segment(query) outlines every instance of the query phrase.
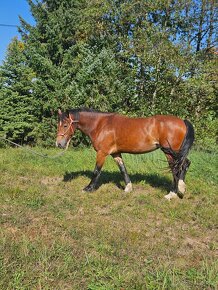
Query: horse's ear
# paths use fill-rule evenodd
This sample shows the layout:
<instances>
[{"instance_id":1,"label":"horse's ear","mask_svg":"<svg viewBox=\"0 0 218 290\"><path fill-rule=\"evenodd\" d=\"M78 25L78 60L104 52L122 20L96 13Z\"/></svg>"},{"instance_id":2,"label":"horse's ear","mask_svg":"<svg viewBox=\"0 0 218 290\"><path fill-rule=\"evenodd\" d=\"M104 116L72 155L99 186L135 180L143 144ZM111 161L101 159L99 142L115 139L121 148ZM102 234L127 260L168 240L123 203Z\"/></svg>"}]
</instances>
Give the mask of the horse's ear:
<instances>
[{"instance_id":1,"label":"horse's ear","mask_svg":"<svg viewBox=\"0 0 218 290\"><path fill-rule=\"evenodd\" d=\"M59 116L62 115L62 112L59 108L58 111Z\"/></svg>"}]
</instances>

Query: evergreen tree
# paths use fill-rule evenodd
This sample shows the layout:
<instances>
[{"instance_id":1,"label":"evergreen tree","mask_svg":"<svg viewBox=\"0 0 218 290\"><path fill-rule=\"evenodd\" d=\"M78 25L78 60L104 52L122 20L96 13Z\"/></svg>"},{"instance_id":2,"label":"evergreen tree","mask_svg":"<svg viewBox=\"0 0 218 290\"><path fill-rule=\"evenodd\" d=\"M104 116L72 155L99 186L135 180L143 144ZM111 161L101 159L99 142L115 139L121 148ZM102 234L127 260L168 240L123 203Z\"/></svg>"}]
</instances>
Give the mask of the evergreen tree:
<instances>
[{"instance_id":1,"label":"evergreen tree","mask_svg":"<svg viewBox=\"0 0 218 290\"><path fill-rule=\"evenodd\" d=\"M6 59L0 69L0 85L1 83L0 98L1 109L0 118L0 130L1 134L10 139L21 143L33 140L33 131L36 119L34 109L35 111L35 100L32 94L32 82L35 76L31 69L27 66L25 57L23 53L25 48L24 43L14 38L9 46Z\"/></svg>"}]
</instances>

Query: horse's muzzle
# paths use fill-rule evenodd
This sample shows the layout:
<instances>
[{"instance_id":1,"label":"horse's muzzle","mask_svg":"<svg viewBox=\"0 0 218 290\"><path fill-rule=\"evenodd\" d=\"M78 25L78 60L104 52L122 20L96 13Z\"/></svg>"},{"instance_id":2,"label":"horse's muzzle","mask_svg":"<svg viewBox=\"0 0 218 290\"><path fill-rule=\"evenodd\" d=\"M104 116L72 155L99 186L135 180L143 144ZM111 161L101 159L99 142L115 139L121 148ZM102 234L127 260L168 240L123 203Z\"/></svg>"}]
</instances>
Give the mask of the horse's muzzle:
<instances>
[{"instance_id":1,"label":"horse's muzzle","mask_svg":"<svg viewBox=\"0 0 218 290\"><path fill-rule=\"evenodd\" d=\"M64 149L66 147L67 143L68 142L64 139L56 141L56 146L59 148Z\"/></svg>"}]
</instances>

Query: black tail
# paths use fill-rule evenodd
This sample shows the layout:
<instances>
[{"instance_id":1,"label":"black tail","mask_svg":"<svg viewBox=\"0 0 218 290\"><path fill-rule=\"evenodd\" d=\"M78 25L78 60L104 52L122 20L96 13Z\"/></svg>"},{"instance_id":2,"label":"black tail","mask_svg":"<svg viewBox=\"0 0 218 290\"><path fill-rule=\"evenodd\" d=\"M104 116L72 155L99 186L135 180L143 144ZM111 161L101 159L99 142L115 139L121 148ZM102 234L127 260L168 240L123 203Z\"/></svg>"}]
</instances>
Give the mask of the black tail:
<instances>
[{"instance_id":1,"label":"black tail","mask_svg":"<svg viewBox=\"0 0 218 290\"><path fill-rule=\"evenodd\" d=\"M184 120L187 130L182 144L179 151L177 152L176 152L170 147L166 148L165 146L164 148L162 147L161 149L163 152L172 156L174 160L173 161L172 165L171 165L174 172L177 175L177 177L180 172L184 162L187 156L189 151L193 144L194 140L194 135L195 135L193 126L188 120Z\"/></svg>"},{"instance_id":2,"label":"black tail","mask_svg":"<svg viewBox=\"0 0 218 290\"><path fill-rule=\"evenodd\" d=\"M189 151L193 144L195 136L193 135L195 135L193 126L188 120L184 120L184 122L186 126L187 129L186 134L180 149L179 152L179 156L181 160L184 160L186 157Z\"/></svg>"}]
</instances>

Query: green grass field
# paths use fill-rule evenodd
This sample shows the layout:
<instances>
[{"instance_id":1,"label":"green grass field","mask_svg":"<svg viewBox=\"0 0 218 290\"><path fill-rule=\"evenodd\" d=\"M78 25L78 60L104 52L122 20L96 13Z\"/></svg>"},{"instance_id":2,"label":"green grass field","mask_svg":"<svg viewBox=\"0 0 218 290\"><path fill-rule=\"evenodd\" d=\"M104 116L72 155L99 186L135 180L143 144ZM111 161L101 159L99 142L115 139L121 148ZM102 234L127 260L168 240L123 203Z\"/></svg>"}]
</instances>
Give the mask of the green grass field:
<instances>
[{"instance_id":1,"label":"green grass field","mask_svg":"<svg viewBox=\"0 0 218 290\"><path fill-rule=\"evenodd\" d=\"M184 198L168 201L163 198L171 187L171 175L168 170L164 155L158 151L144 155L124 155L124 160L133 183L133 193L124 193L121 188L124 184L120 173L113 160L109 158L104 166L99 189L93 193L83 193L82 189L88 184L95 162L95 153L92 149L69 150L62 156L55 159L45 159L31 154L21 149L0 149L0 285L0 289L56 289L118 290L137 289L217 289L217 280L218 265L217 261L218 187L218 158L216 154L192 151L190 157L192 164L187 175L187 192ZM47 150L38 148L38 152L46 153L52 156L59 152L56 148Z\"/></svg>"}]
</instances>

